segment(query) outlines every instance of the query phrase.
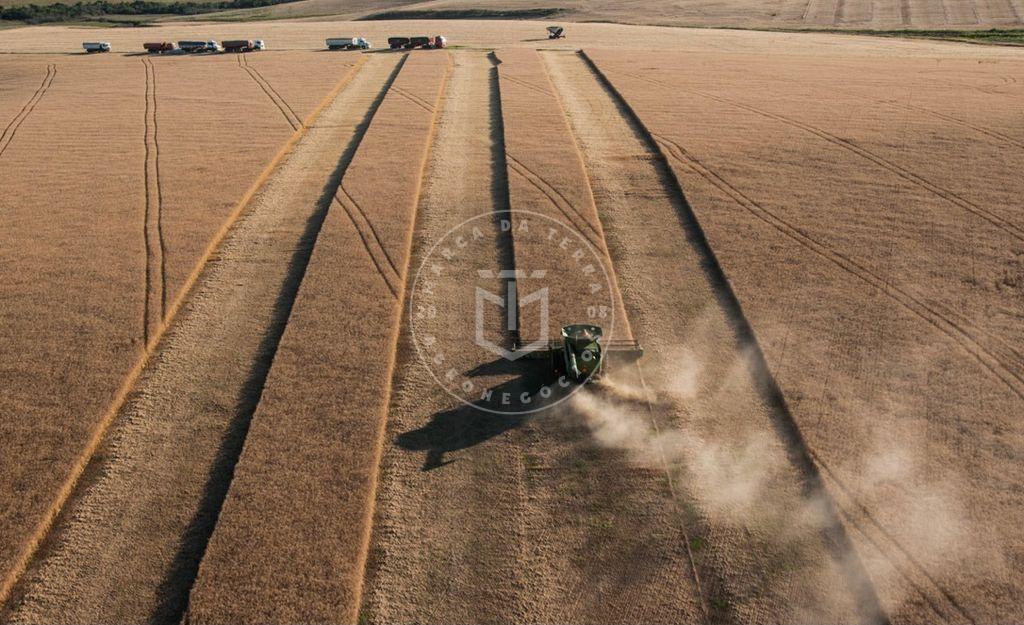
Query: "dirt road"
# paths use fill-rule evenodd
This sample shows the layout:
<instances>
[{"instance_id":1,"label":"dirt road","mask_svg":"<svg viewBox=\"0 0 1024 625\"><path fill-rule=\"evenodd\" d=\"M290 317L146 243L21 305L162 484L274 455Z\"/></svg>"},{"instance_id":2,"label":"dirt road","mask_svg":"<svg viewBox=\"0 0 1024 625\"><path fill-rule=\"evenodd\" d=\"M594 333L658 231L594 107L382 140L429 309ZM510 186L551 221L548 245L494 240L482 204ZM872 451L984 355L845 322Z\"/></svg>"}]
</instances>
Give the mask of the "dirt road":
<instances>
[{"instance_id":1,"label":"dirt road","mask_svg":"<svg viewBox=\"0 0 1024 625\"><path fill-rule=\"evenodd\" d=\"M178 622L183 614L189 590L217 516L270 365L333 187L332 178L362 116L393 67L395 58L373 58L322 114L265 186L205 271L198 287L136 387L47 544L17 590L10 618L12 622Z\"/></svg>"}]
</instances>

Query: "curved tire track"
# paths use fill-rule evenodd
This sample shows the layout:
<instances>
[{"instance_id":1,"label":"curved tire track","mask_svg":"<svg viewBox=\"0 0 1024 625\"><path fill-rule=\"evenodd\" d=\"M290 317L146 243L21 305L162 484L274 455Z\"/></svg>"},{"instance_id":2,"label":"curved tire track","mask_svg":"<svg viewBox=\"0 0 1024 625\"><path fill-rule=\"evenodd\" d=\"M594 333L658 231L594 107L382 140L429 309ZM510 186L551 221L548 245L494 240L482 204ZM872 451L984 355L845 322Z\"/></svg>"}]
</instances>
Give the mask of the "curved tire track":
<instances>
[{"instance_id":1,"label":"curved tire track","mask_svg":"<svg viewBox=\"0 0 1024 625\"><path fill-rule=\"evenodd\" d=\"M25 120L29 117L52 84L57 72L55 64L48 64L43 81L19 112L8 124L0 136L0 157L4 154L13 140L18 130Z\"/></svg>"},{"instance_id":2,"label":"curved tire track","mask_svg":"<svg viewBox=\"0 0 1024 625\"><path fill-rule=\"evenodd\" d=\"M518 174L548 198L551 203L586 237L588 241L598 249L605 249L599 244L600 236L593 224L582 215L564 195L510 154L506 154L510 169ZM589 229L589 233L582 232ZM583 227L579 224L581 220Z\"/></svg>"},{"instance_id":3,"label":"curved tire track","mask_svg":"<svg viewBox=\"0 0 1024 625\"><path fill-rule=\"evenodd\" d=\"M335 203L343 208L361 240L367 253L392 295L397 299L398 295L398 286L401 282L400 275L384 246L371 221L366 217L365 213L343 187L339 185L338 192L333 198Z\"/></svg>"},{"instance_id":4,"label":"curved tire track","mask_svg":"<svg viewBox=\"0 0 1024 625\"><path fill-rule=\"evenodd\" d=\"M1024 229L992 212L976 204L881 156L848 140L844 139L815 126L749 105L711 94L691 89L679 88L657 80L632 74L621 73L623 75L650 83L685 91L720 103L730 105L808 132L830 143L855 154L873 163L895 175L987 221L1010 236L1024 243Z\"/></svg>"},{"instance_id":5,"label":"curved tire track","mask_svg":"<svg viewBox=\"0 0 1024 625\"><path fill-rule=\"evenodd\" d=\"M893 285L856 261L814 238L748 196L703 164L675 142L661 135L652 133L662 148L677 162L690 171L698 175L756 217L798 243L877 289L957 343L970 354L986 369L1005 384L1019 398L1024 399L1024 376L1012 370L1009 365L978 342L962 324L936 311L916 296Z\"/></svg>"},{"instance_id":6,"label":"curved tire track","mask_svg":"<svg viewBox=\"0 0 1024 625\"><path fill-rule=\"evenodd\" d=\"M301 120L295 113L290 106L260 73L256 70L248 65L247 61L244 61L244 55L238 56L238 64L261 89L278 109L287 122L294 130L298 130L303 125Z\"/></svg>"},{"instance_id":7,"label":"curved tire track","mask_svg":"<svg viewBox=\"0 0 1024 625\"><path fill-rule=\"evenodd\" d=\"M146 254L144 324L144 341L148 343L156 328L160 328L166 317L167 305L166 262L166 244L162 226L162 189L160 179L160 163L157 114L157 88L155 68L149 59L143 58L142 62L145 69L146 86L145 91L145 158L144 167L145 201L143 232Z\"/></svg>"}]
</instances>

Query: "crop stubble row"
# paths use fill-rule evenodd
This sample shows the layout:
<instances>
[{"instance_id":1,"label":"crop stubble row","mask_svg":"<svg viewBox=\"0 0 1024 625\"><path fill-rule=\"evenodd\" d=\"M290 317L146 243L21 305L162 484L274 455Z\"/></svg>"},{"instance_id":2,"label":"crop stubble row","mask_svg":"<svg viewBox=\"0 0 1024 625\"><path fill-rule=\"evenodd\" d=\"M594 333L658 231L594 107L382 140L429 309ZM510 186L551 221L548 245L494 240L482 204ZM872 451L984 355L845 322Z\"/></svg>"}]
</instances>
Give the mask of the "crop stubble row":
<instances>
[{"instance_id":1,"label":"crop stubble row","mask_svg":"<svg viewBox=\"0 0 1024 625\"><path fill-rule=\"evenodd\" d=\"M755 329L818 466L839 506L887 611L895 618L1012 619L1020 613L1010 600L1022 581L1003 558L1019 548L1019 503L1004 488L1020 470L1005 452L1019 446L1023 433L1011 417L1020 407L1019 334L1008 330L1021 315L1019 276L1018 208L1005 192L1016 187L1011 165L1024 156L1004 139L1020 132L1000 95L959 90L960 101L938 97L949 87L932 80L915 83L914 73L933 70L923 62L907 61L891 69L911 84L871 88L864 72L881 76L873 67L846 68L844 85L832 85L830 61L808 60L797 86L798 67L785 68L770 60L746 68L715 60L715 78L678 74L647 58L621 59L594 50L588 54L644 122L680 180ZM740 92L770 71L757 103ZM828 101L823 86L843 98L836 108L807 104ZM958 168L934 155L960 160L959 152L972 157ZM967 104L982 97L992 105L986 109ZM955 78L957 67L934 70ZM807 362L827 362L824 368L807 368ZM878 128L896 132L896 144Z\"/></svg>"},{"instance_id":2,"label":"crop stubble row","mask_svg":"<svg viewBox=\"0 0 1024 625\"><path fill-rule=\"evenodd\" d=\"M160 59L144 66L136 59L112 56L95 63L76 58L55 63L42 95L30 100L31 115L12 120L19 132L6 146L0 171L0 225L5 233L4 260L10 270L2 288L3 352L5 392L0 401L0 433L8 446L0 468L4 512L0 522L0 568L4 573L4 594L79 474L106 424L127 393L126 379L136 376L147 353L143 325L146 297L147 200L159 200L167 255L163 263L169 301L178 299L249 184L290 132L251 104L260 92L230 63L185 68L180 59ZM323 93L349 65L312 64L310 73L282 87ZM159 136L161 194L146 189L145 178L156 170L156 132ZM5 70L17 73L25 66L45 67L30 56L0 60ZM210 80L227 87L211 99ZM155 75L160 87L154 94L146 88ZM309 110L308 95L303 95L299 110ZM146 110L159 97L159 107Z\"/></svg>"},{"instance_id":3,"label":"crop stubble row","mask_svg":"<svg viewBox=\"0 0 1024 625\"><path fill-rule=\"evenodd\" d=\"M431 104L429 111L390 91L375 113L343 177L338 194L354 211L333 209L327 214L250 430L222 512L193 589L188 615L190 622L315 621L354 620L359 601L392 365L421 178L436 116L436 108L450 63L448 54L411 53L393 85ZM389 285L387 271L374 260L393 263L400 282L397 297Z\"/></svg>"}]
</instances>

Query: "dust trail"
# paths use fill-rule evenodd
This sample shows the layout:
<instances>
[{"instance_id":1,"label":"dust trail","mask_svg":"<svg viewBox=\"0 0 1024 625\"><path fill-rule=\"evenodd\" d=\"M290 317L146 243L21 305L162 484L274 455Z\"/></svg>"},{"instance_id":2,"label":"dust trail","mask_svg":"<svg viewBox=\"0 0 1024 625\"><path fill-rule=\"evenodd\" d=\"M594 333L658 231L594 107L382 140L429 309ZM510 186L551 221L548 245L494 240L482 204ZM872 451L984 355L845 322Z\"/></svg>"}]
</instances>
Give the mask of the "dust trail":
<instances>
[{"instance_id":1,"label":"dust trail","mask_svg":"<svg viewBox=\"0 0 1024 625\"><path fill-rule=\"evenodd\" d=\"M657 378L653 385L642 386L633 370L618 371L577 392L568 400L570 416L581 418L599 446L624 452L630 462L647 469L667 465L670 472L687 483L701 513L725 527L766 528L771 543L766 548L782 552L800 547L830 528L829 492L808 492L801 500L775 498L776 488L792 471L771 432L755 427L739 435L717 434L715 423L742 418L734 398L749 375L751 353L739 353L724 375L710 373L699 356L686 348L674 349L671 374ZM915 593L928 598L929 588L954 570L957 561L977 549L966 511L956 495L953 474L936 475L927 468L925 443L910 434L887 429L878 433L862 450L851 452L836 469L844 476L843 490L837 494L843 520L870 540L878 529L865 524L857 507L867 505L884 517L885 525L898 529L902 548L917 561L929 563L925 584L913 583L903 592L887 597L898 605ZM911 572L880 544L878 553L861 553L876 584L891 587ZM898 404L866 401L845 418L883 423L902 410ZM649 421L648 405L659 415L660 431L656 431ZM942 601L933 601L933 609L943 615ZM653 358L653 366L664 370L664 364Z\"/></svg>"}]
</instances>

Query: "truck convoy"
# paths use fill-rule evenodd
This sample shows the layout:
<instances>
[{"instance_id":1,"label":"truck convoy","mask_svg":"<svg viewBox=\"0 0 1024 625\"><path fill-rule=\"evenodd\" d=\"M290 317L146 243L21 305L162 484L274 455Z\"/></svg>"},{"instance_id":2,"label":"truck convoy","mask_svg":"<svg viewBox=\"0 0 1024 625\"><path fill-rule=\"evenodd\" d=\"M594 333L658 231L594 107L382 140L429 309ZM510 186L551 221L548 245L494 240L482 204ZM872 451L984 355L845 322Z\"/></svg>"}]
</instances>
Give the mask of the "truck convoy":
<instances>
[{"instance_id":1,"label":"truck convoy","mask_svg":"<svg viewBox=\"0 0 1024 625\"><path fill-rule=\"evenodd\" d=\"M427 49L438 49L445 48L448 40L444 37L439 35L432 37L424 36L402 37L390 37L388 40L389 47L394 50L401 49L414 49L418 48Z\"/></svg>"},{"instance_id":2,"label":"truck convoy","mask_svg":"<svg viewBox=\"0 0 1024 625\"><path fill-rule=\"evenodd\" d=\"M371 42L361 37L346 37L344 38L329 38L325 40L326 45L329 50L367 50L372 48Z\"/></svg>"},{"instance_id":3,"label":"truck convoy","mask_svg":"<svg viewBox=\"0 0 1024 625\"><path fill-rule=\"evenodd\" d=\"M110 52L112 46L107 42L86 42L81 45L87 54L100 53Z\"/></svg>"}]
</instances>

